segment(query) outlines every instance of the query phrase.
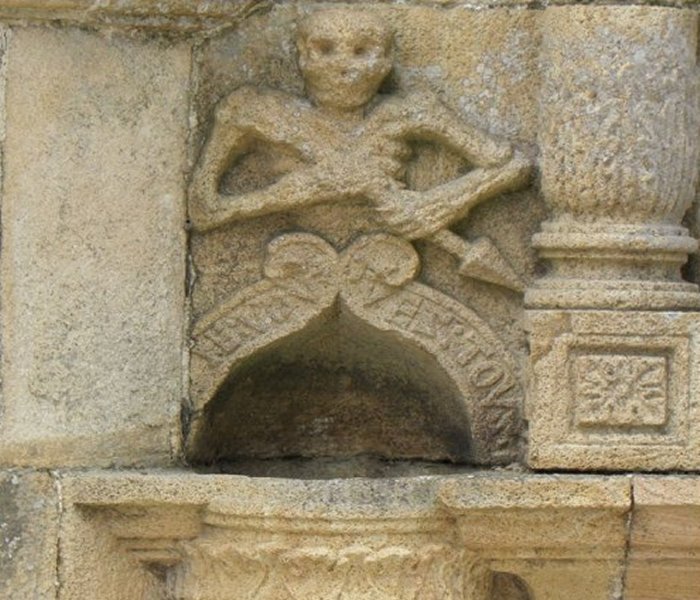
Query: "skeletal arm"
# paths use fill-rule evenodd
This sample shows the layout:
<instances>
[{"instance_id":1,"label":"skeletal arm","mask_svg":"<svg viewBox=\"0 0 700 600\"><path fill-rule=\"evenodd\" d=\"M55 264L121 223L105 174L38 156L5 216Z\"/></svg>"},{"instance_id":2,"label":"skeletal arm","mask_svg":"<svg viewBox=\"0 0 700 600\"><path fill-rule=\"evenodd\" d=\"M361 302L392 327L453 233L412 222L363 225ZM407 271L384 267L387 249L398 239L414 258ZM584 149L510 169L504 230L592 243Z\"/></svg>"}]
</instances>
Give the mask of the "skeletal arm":
<instances>
[{"instance_id":1,"label":"skeletal arm","mask_svg":"<svg viewBox=\"0 0 700 600\"><path fill-rule=\"evenodd\" d=\"M386 223L393 232L409 239L416 239L425 237L446 228L453 223L464 218L478 204L497 195L517 188L525 184L530 176L530 162L516 156L500 168L478 168L457 179L423 192L404 190L388 194L377 209L383 214Z\"/></svg>"},{"instance_id":2,"label":"skeletal arm","mask_svg":"<svg viewBox=\"0 0 700 600\"><path fill-rule=\"evenodd\" d=\"M451 149L476 167L494 167L504 165L513 155L513 149L509 143L497 140L481 129L470 124L434 96L427 94L415 94L405 99L397 121L398 126L395 134L406 139L413 139L433 142Z\"/></svg>"},{"instance_id":3,"label":"skeletal arm","mask_svg":"<svg viewBox=\"0 0 700 600\"><path fill-rule=\"evenodd\" d=\"M379 193L378 209L394 232L412 239L423 237L447 227L453 222L463 219L478 204L501 193L513 190L526 184L529 178L531 166L528 161L514 153L510 144L497 141L481 130L465 122L455 113L435 98L422 95L407 102L408 107L399 121L399 129L393 134L404 138L431 141L447 147L459 154L476 167L464 175L425 191L405 190Z\"/></svg>"},{"instance_id":4,"label":"skeletal arm","mask_svg":"<svg viewBox=\"0 0 700 600\"><path fill-rule=\"evenodd\" d=\"M312 165L282 176L277 182L260 189L235 195L223 194L220 190L220 181L231 164L248 150L251 140L260 139L267 141L267 130L275 130L282 142L289 140L292 147L294 136L283 129L292 121L285 106L289 99L280 100L247 87L233 93L217 107L210 136L204 146L194 171L190 188L190 219L195 228L203 231L216 228L238 220L256 217L328 201L339 196L339 178L322 165Z\"/></svg>"}]
</instances>

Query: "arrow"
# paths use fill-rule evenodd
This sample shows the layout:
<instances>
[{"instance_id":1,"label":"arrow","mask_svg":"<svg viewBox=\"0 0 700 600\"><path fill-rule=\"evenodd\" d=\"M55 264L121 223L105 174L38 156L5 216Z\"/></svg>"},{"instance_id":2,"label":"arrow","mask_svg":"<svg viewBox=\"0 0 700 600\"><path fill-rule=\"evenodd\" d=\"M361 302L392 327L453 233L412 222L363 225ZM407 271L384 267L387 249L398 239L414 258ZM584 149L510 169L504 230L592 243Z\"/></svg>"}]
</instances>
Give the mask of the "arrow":
<instances>
[{"instance_id":1,"label":"arrow","mask_svg":"<svg viewBox=\"0 0 700 600\"><path fill-rule=\"evenodd\" d=\"M525 287L521 277L516 273L505 259L499 249L487 238L480 238L471 243L449 230L443 229L426 238L432 243L449 253L460 261L459 272L461 276L484 281L519 292L523 292Z\"/></svg>"}]
</instances>

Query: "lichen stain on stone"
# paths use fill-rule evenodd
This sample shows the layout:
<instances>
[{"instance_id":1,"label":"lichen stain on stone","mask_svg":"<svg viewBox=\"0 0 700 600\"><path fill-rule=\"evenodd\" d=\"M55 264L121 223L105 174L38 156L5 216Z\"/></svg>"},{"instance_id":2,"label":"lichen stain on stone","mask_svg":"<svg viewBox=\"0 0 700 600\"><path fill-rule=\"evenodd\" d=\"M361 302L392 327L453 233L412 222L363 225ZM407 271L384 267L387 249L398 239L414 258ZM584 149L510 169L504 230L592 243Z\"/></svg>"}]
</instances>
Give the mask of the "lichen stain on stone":
<instances>
[{"instance_id":1,"label":"lichen stain on stone","mask_svg":"<svg viewBox=\"0 0 700 600\"><path fill-rule=\"evenodd\" d=\"M25 526L22 510L18 502L19 480L17 476L13 474L0 480L0 581L9 581L18 563L14 560L23 545L23 533Z\"/></svg>"}]
</instances>

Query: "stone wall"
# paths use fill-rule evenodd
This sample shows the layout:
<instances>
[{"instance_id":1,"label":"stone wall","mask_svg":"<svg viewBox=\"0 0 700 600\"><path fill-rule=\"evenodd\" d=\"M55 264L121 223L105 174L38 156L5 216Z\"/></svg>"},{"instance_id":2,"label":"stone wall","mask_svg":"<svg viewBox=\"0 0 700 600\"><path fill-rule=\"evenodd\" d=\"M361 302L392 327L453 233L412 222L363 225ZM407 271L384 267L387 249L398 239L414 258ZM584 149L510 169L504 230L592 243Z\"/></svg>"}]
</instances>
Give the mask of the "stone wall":
<instances>
[{"instance_id":1,"label":"stone wall","mask_svg":"<svg viewBox=\"0 0 700 600\"><path fill-rule=\"evenodd\" d=\"M693 600L700 597L700 312L697 266L698 14L694 2L581 3L514 0L422 0L361 2L0 0L0 599L215 599Z\"/></svg>"}]
</instances>

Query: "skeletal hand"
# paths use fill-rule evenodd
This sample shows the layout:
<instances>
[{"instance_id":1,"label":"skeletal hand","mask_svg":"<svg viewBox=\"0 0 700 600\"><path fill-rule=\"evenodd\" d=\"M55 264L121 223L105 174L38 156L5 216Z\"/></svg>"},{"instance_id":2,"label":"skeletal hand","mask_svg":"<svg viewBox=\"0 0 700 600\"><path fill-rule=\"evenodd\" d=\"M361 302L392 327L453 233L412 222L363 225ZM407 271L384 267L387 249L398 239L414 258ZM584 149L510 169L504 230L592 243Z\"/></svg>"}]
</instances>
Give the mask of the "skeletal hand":
<instances>
[{"instance_id":1,"label":"skeletal hand","mask_svg":"<svg viewBox=\"0 0 700 600\"><path fill-rule=\"evenodd\" d=\"M375 202L383 195L389 192L403 189L405 185L400 181L396 179L396 174L401 168L401 163L391 158L368 155L361 150L348 150L345 156L334 153L321 162L312 167L317 188L331 200L344 197L362 197Z\"/></svg>"},{"instance_id":2,"label":"skeletal hand","mask_svg":"<svg viewBox=\"0 0 700 600\"><path fill-rule=\"evenodd\" d=\"M443 203L436 201L425 192L420 192L408 190L391 190L383 194L377 208L386 225L391 232L406 239L416 239L425 237L447 226L453 211Z\"/></svg>"}]
</instances>

